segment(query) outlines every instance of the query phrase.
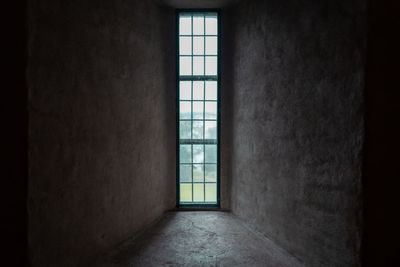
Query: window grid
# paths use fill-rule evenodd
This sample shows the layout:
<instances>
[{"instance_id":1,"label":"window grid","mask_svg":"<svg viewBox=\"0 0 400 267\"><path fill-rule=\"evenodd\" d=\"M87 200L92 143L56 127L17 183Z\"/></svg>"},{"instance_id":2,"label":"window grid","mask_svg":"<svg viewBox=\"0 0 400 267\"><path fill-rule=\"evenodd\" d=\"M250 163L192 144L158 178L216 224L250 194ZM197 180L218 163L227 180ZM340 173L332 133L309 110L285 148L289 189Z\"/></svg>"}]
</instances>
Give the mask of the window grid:
<instances>
[{"instance_id":1,"label":"window grid","mask_svg":"<svg viewBox=\"0 0 400 267\"><path fill-rule=\"evenodd\" d=\"M181 145L190 145L190 162L181 161L181 157L178 158L177 171L178 171L177 192L180 192L180 185L191 185L191 201L181 201L179 196L177 196L177 202L178 206L189 204L205 205L210 204L219 206L219 156L218 158L219 144L218 139L219 133L219 100L218 51L219 42L218 39L218 34L208 34L206 27L206 18L211 17L216 18L218 23L218 13L214 12L210 14L209 12L201 13L183 12L185 13L178 13L178 44L181 44L181 37L190 37L190 55L180 53L182 48L178 47L178 57L179 66L177 70L178 82L178 112L177 116L178 122L177 126L178 146L177 150L180 154ZM180 34L180 15L190 15L190 34ZM216 99L209 99L206 95L207 86L206 81L216 81ZM190 99L184 98L180 99L181 81L190 81ZM181 138L181 122L190 122L190 139ZM203 29L203 35L194 34L194 17L201 17ZM208 52L206 37L216 37L216 54ZM190 182L180 180L181 166L190 166ZM202 86L202 97L195 100L194 81L203 81ZM190 58L190 72L182 73L180 64L183 58ZM195 51L194 37L202 37L203 46L201 55ZM215 151L214 161L207 161L206 148L208 145L215 146L214 153ZM186 118L180 109L183 103L190 103L190 118ZM195 151L194 146L203 148L200 154L202 159L199 162L194 158L198 156ZM202 185L202 195L199 199L196 194L194 185ZM195 180L199 174L194 172L196 167L202 170L200 181ZM215 199L209 201L210 197L207 193L213 190L215 191ZM196 132L196 137L194 134L198 124L201 126L201 134ZM198 69L199 62L201 66L201 61L196 60L202 57L202 70ZM210 60L215 60L214 66ZM202 110L200 109L198 104L202 105ZM219 32L218 25L215 31ZM215 74L217 75L208 75L209 73ZM210 91L212 87L210 84Z\"/></svg>"}]
</instances>

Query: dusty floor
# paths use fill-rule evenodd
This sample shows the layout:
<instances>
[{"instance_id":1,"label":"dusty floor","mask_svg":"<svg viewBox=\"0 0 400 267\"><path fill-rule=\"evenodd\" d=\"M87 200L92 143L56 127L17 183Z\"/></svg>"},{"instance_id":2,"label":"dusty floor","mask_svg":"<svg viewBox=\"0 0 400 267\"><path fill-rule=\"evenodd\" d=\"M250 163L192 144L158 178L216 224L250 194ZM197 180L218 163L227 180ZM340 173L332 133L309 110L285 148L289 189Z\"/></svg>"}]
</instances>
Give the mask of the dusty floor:
<instances>
[{"instance_id":1,"label":"dusty floor","mask_svg":"<svg viewBox=\"0 0 400 267\"><path fill-rule=\"evenodd\" d=\"M96 266L111 266L210 266L288 266L293 267L302 265L293 258L270 241L247 226L230 213L214 211L183 211L181 212L170 212L158 223L135 239L127 242L101 260Z\"/></svg>"}]
</instances>

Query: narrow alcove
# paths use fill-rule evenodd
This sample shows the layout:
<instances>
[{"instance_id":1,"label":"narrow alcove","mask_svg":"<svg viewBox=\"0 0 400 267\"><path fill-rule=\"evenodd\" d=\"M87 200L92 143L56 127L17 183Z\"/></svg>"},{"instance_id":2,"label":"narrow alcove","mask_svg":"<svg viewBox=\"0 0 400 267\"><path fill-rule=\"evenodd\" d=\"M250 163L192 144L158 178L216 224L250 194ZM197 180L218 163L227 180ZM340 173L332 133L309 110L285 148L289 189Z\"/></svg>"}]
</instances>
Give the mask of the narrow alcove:
<instances>
[{"instance_id":1,"label":"narrow alcove","mask_svg":"<svg viewBox=\"0 0 400 267\"><path fill-rule=\"evenodd\" d=\"M363 97L367 21L366 1L258 1L194 1L188 6L187 1L43 1L31 0L28 6L28 16L29 158L28 228L30 261L32 266L72 266L90 263L122 242L147 229L161 229L149 227L162 217L161 225L177 230L168 234L179 236L186 229L179 222L190 222L191 213L164 213L175 208L179 201L176 190L178 153L177 101L190 101L178 97L176 74L176 54L178 47L176 20L176 9L212 8L220 11L220 92L219 187L219 209L230 213L207 211L192 219L199 225L209 226L216 222L225 231L238 228L231 220L245 228L243 236L253 233L272 242L289 256L293 256L307 266L358 266L360 257L361 235L361 155L364 138ZM182 164L201 165L205 174L206 165L216 162L181 162Z\"/></svg>"}]
</instances>

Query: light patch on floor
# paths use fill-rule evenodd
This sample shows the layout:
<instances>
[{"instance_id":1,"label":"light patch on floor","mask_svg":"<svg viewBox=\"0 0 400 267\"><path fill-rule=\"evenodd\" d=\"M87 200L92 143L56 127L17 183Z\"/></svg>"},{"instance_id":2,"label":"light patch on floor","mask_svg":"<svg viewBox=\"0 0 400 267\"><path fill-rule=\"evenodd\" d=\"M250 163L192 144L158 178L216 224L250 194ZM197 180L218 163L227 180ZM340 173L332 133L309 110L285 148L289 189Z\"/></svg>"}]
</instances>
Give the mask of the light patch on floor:
<instances>
[{"instance_id":1,"label":"light patch on floor","mask_svg":"<svg viewBox=\"0 0 400 267\"><path fill-rule=\"evenodd\" d=\"M237 266L290 267L303 266L294 258L268 240L242 223L233 215L227 212L209 211L184 211L180 212L170 212L158 223L133 240L129 240L108 255L104 259L100 259L96 266L110 267L133 266Z\"/></svg>"}]
</instances>

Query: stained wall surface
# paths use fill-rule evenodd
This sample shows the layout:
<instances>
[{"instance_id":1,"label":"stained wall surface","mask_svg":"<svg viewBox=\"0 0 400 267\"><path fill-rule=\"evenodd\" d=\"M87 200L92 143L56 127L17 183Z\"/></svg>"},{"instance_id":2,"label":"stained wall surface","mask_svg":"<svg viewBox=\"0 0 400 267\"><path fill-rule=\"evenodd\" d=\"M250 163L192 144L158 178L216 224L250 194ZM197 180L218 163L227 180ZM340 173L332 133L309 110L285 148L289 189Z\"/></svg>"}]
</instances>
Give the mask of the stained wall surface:
<instances>
[{"instance_id":1,"label":"stained wall surface","mask_svg":"<svg viewBox=\"0 0 400 267\"><path fill-rule=\"evenodd\" d=\"M233 65L232 98L232 178L231 207L233 212L251 224L258 230L269 237L308 266L360 266L361 214L361 170L363 135L363 99L366 32L366 1L280 1L276 0L264 1L244 1L229 12L234 35L232 58Z\"/></svg>"},{"instance_id":2,"label":"stained wall surface","mask_svg":"<svg viewBox=\"0 0 400 267\"><path fill-rule=\"evenodd\" d=\"M88 266L90 259L129 237L134 233L161 216L165 210L175 206L175 111L174 48L174 20L173 11L158 7L151 1L87 1L31 0L28 9L29 41L28 45L29 57L28 77L29 93L29 190L28 201L29 223L29 257L32 266Z\"/></svg>"}]
</instances>

